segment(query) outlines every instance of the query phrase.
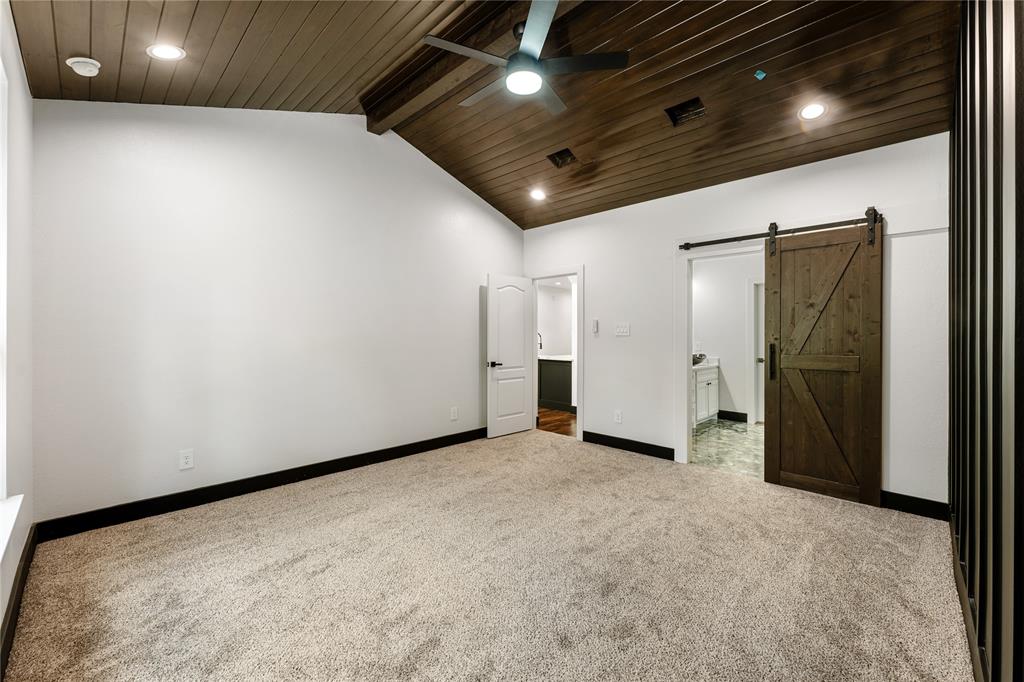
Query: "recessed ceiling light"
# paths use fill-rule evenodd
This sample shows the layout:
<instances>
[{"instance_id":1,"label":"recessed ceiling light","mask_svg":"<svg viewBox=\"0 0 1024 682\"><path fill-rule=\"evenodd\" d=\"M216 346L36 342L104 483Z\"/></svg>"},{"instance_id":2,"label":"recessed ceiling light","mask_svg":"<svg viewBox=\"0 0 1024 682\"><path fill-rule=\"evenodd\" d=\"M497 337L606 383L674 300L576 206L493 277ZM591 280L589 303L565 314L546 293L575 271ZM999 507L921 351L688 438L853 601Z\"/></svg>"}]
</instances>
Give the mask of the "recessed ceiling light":
<instances>
[{"instance_id":1,"label":"recessed ceiling light","mask_svg":"<svg viewBox=\"0 0 1024 682\"><path fill-rule=\"evenodd\" d=\"M66 64L77 74L84 77L94 77L98 75L101 66L99 62L91 58L79 57L74 57L66 59Z\"/></svg>"},{"instance_id":2,"label":"recessed ceiling light","mask_svg":"<svg viewBox=\"0 0 1024 682\"><path fill-rule=\"evenodd\" d=\"M799 118L806 120L813 120L822 116L826 111L825 105L817 102L813 102L804 106L799 112Z\"/></svg>"},{"instance_id":3,"label":"recessed ceiling light","mask_svg":"<svg viewBox=\"0 0 1024 682\"><path fill-rule=\"evenodd\" d=\"M562 282L556 280L555 283L556 286L561 286L562 284Z\"/></svg>"},{"instance_id":4,"label":"recessed ceiling light","mask_svg":"<svg viewBox=\"0 0 1024 682\"><path fill-rule=\"evenodd\" d=\"M186 55L185 51L181 48L176 46L164 44L158 44L147 47L146 51L149 56L156 59L167 61L175 61L183 59Z\"/></svg>"},{"instance_id":5,"label":"recessed ceiling light","mask_svg":"<svg viewBox=\"0 0 1024 682\"><path fill-rule=\"evenodd\" d=\"M534 189L529 192L531 198L538 201L544 200L546 198L546 194L543 190L539 189Z\"/></svg>"}]
</instances>

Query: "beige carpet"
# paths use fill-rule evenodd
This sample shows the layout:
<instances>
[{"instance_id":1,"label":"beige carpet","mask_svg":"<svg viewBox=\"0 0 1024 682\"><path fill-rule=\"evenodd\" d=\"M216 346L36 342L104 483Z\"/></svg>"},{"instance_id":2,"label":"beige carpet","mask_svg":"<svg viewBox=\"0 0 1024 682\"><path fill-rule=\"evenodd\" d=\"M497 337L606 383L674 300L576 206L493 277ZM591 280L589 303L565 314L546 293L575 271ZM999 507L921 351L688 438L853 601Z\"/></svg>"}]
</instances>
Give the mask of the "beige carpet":
<instances>
[{"instance_id":1,"label":"beige carpet","mask_svg":"<svg viewBox=\"0 0 1024 682\"><path fill-rule=\"evenodd\" d=\"M479 441L42 544L31 568L10 665L9 680L389 680L394 679L971 680L968 652L951 570L948 531L944 523L765 484L748 477L626 453L539 431L488 441Z\"/></svg>"}]
</instances>

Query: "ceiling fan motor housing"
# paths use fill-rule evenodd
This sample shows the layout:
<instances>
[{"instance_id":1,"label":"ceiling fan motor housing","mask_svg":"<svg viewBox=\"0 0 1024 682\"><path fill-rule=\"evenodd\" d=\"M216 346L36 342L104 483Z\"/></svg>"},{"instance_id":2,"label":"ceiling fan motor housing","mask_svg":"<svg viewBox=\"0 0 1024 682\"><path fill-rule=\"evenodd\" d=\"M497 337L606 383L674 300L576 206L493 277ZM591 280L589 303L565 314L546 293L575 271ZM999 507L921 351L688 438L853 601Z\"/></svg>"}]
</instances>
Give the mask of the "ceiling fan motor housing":
<instances>
[{"instance_id":1,"label":"ceiling fan motor housing","mask_svg":"<svg viewBox=\"0 0 1024 682\"><path fill-rule=\"evenodd\" d=\"M531 71L543 76L544 72L541 61L534 58L529 55L522 52L518 52L508 57L507 73L512 73L518 71Z\"/></svg>"}]
</instances>

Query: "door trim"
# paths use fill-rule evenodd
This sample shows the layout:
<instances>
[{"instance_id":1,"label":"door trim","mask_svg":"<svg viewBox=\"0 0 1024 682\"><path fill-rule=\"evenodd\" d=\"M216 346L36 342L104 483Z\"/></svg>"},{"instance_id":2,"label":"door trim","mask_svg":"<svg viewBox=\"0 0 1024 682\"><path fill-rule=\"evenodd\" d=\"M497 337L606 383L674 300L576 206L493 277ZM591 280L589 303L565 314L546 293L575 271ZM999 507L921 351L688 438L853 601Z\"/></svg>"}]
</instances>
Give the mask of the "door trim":
<instances>
[{"instance_id":1,"label":"door trim","mask_svg":"<svg viewBox=\"0 0 1024 682\"><path fill-rule=\"evenodd\" d=\"M575 369L577 379L576 432L576 440L583 442L583 436L585 393L585 354L586 340L585 331L586 327L585 312L585 268L584 263L554 268L544 268L524 275L533 282L535 299L534 308L534 331L537 327L537 304L536 297L538 293L537 280L559 277L576 276L577 280L576 313L577 321L576 330L577 346L576 350ZM539 413L539 381L534 381L534 421L535 429ZM536 370L539 352L535 344L534 349L535 376L539 376Z\"/></svg>"},{"instance_id":2,"label":"door trim","mask_svg":"<svg viewBox=\"0 0 1024 682\"><path fill-rule=\"evenodd\" d=\"M690 393L692 342L692 315L691 302L692 280L692 265L694 260L707 260L735 256L764 253L764 242L737 242L730 246L715 249L685 250L680 246L688 240L678 238L674 243L677 264L674 268L673 332L674 409L673 413L675 462L688 463L690 437L689 415L691 410ZM752 321L748 320L747 325L752 328Z\"/></svg>"},{"instance_id":3,"label":"door trim","mask_svg":"<svg viewBox=\"0 0 1024 682\"><path fill-rule=\"evenodd\" d=\"M757 350L757 331L756 326L757 286L764 287L764 281L747 278L746 303L746 345L750 356L746 364L746 390L747 404L746 423L755 425L758 415L757 384L757 374L760 364L756 362ZM762 303L761 315L763 324L764 311L763 300ZM762 385L762 405L764 398Z\"/></svg>"}]
</instances>

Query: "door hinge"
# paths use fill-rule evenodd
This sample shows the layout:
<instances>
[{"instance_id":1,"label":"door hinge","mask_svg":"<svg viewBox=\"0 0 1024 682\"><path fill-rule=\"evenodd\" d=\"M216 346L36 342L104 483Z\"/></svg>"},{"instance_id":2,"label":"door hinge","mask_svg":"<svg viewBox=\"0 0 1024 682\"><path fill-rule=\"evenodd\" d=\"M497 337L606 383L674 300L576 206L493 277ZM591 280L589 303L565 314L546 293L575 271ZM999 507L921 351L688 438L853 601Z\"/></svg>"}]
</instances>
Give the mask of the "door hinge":
<instances>
[{"instance_id":1,"label":"door hinge","mask_svg":"<svg viewBox=\"0 0 1024 682\"><path fill-rule=\"evenodd\" d=\"M769 227L769 254L774 256L776 252L776 237L778 229L778 223L772 222Z\"/></svg>"}]
</instances>

